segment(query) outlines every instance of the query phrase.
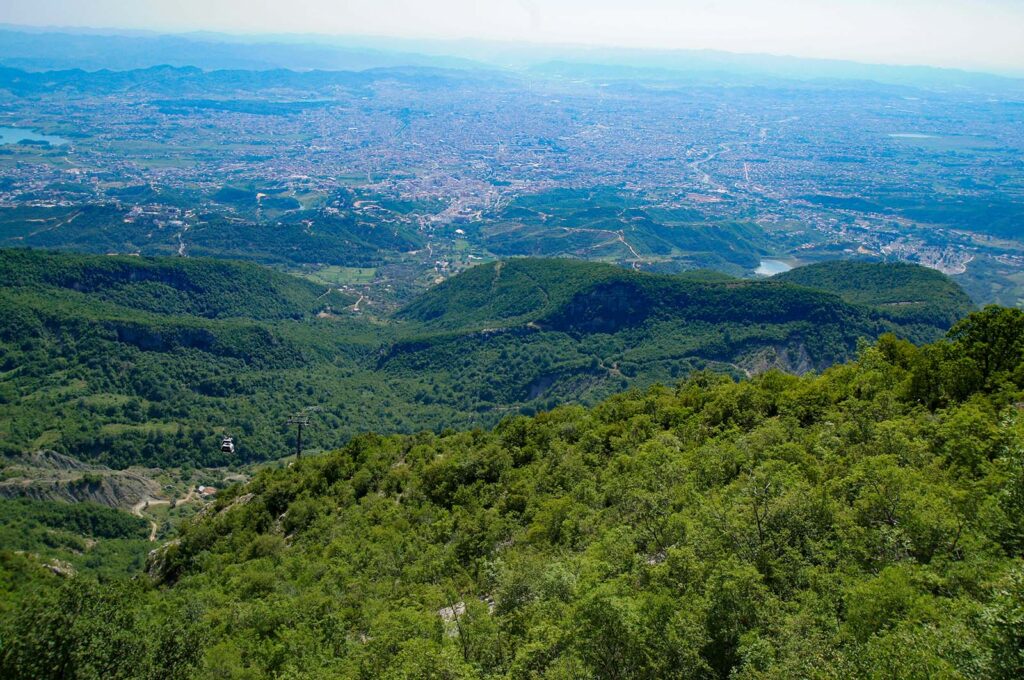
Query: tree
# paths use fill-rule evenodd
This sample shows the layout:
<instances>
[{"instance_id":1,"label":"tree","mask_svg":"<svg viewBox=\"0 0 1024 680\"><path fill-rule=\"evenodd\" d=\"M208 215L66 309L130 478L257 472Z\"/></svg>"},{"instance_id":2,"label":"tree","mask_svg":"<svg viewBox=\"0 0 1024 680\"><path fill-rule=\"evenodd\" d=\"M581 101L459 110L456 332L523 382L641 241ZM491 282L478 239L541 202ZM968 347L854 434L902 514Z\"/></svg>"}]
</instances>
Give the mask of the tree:
<instances>
[{"instance_id":1,"label":"tree","mask_svg":"<svg viewBox=\"0 0 1024 680\"><path fill-rule=\"evenodd\" d=\"M0 658L0 675L11 680L32 680L80 678L135 678L147 664L145 641L137 632L136 604L140 588L131 584L103 586L81 578L71 578L58 589L44 592L37 598L27 602L15 618L14 629L21 632L10 639Z\"/></svg>"},{"instance_id":2,"label":"tree","mask_svg":"<svg viewBox=\"0 0 1024 680\"><path fill-rule=\"evenodd\" d=\"M949 332L949 338L956 344L958 349L973 360L979 368L983 379L987 385L999 374L1007 373L1015 369L1024 357L1024 310L990 305L958 322Z\"/></svg>"}]
</instances>

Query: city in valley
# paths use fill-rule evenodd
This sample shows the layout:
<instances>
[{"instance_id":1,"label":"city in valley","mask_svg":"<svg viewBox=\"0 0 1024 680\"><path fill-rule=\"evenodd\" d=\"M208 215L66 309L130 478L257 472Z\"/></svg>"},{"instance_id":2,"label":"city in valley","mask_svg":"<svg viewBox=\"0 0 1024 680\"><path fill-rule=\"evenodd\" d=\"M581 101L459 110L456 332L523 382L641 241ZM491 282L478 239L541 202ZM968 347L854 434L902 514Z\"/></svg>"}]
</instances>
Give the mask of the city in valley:
<instances>
[{"instance_id":1,"label":"city in valley","mask_svg":"<svg viewBox=\"0 0 1024 680\"><path fill-rule=\"evenodd\" d=\"M359 297L349 311L386 313L437 282L477 263L518 255L561 256L606 261L653 273L709 268L740 276L759 276L834 257L915 262L951 275L976 301L1018 305L1024 298L1024 121L1020 91L998 81L965 88L833 79L752 79L744 76L552 62L520 68L416 66L347 71L201 69L158 65L125 71L0 70L0 246L59 247L98 253L231 257L268 264Z\"/></svg>"}]
</instances>

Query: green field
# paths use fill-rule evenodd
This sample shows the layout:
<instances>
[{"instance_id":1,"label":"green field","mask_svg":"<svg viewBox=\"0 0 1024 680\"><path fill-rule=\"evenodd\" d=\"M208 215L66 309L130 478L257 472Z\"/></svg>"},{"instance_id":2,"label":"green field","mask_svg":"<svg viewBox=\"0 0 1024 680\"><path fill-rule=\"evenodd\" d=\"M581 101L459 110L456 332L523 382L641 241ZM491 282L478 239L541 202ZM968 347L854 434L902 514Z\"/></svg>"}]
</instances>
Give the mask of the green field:
<instances>
[{"instance_id":1,"label":"green field","mask_svg":"<svg viewBox=\"0 0 1024 680\"><path fill-rule=\"evenodd\" d=\"M327 266L311 271L301 271L297 272L300 276L314 282L330 286L355 285L360 285L372 283L376 275L376 268L369 267L365 268L357 267Z\"/></svg>"}]
</instances>

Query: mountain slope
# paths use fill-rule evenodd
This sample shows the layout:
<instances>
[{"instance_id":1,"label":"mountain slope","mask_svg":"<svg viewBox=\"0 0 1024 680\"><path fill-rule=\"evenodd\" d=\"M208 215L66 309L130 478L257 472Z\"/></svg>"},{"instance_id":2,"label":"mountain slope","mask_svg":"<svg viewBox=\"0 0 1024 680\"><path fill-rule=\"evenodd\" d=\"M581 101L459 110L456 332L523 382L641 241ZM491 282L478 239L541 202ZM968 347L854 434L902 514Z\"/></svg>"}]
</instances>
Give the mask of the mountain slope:
<instances>
[{"instance_id":1,"label":"mountain slope","mask_svg":"<svg viewBox=\"0 0 1024 680\"><path fill-rule=\"evenodd\" d=\"M948 278L917 266L899 268L904 288L919 292L920 312L913 314L888 306L871 304L870 296L848 296L776 280L745 280L697 274L650 275L601 264L562 259L515 259L478 266L432 289L397 313L397 318L412 323L406 337L391 346L379 366L388 373L439 367L482 396L498 394L497 402L546 396L548 407L572 394L587 394L587 401L601 398L630 383L670 382L696 368L712 367L735 374L754 373L773 367L799 372L822 368L852 356L859 338L873 338L890 330L919 343L935 340L972 307L966 296ZM836 272L857 287L856 277L886 279L890 265L867 265L862 270ZM828 262L814 270L823 278L831 271Z\"/></svg>"},{"instance_id":2,"label":"mountain slope","mask_svg":"<svg viewBox=\"0 0 1024 680\"><path fill-rule=\"evenodd\" d=\"M396 318L420 322L427 328L439 330L477 330L489 327L505 327L537 320L546 313L552 313L564 305L583 288L603 281L620 279L628 275L627 271L612 265L568 259L515 258L476 266L438 285L419 297L396 314Z\"/></svg>"},{"instance_id":3,"label":"mountain slope","mask_svg":"<svg viewBox=\"0 0 1024 680\"><path fill-rule=\"evenodd\" d=\"M953 280L938 271L907 263L874 263L854 261L830 261L797 268L773 277L779 281L801 285L838 294L849 303L872 307L881 315L896 322L927 324L936 326L951 325L972 306L969 297Z\"/></svg>"},{"instance_id":4,"label":"mountain slope","mask_svg":"<svg viewBox=\"0 0 1024 680\"><path fill-rule=\"evenodd\" d=\"M388 320L346 315L344 297L308 282L253 265L202 259L89 256L16 250L0 252L0 407L0 448L11 455L44 449L117 468L138 464L169 466L189 463L205 465L278 458L293 448L294 432L284 425L294 411L316 406L318 426L306 441L317 447L335 447L367 429L400 432L492 425L510 413L535 411L568 402L591 404L627 387L674 382L695 370L710 368L738 377L777 367L800 373L852 357L859 341L891 330L918 341L939 338L948 326L897 323L868 306L848 303L836 294L779 282L741 280L703 274L649 275L600 264L566 260L518 259L478 266L436 287ZM236 458L219 451L219 437L233 434L239 447Z\"/></svg>"},{"instance_id":5,"label":"mountain slope","mask_svg":"<svg viewBox=\"0 0 1024 680\"><path fill-rule=\"evenodd\" d=\"M334 306L340 308L352 303L349 297L298 278L279 273L267 268L240 262L218 261L201 258L145 258L118 256L96 256L21 249L0 249L0 287L37 291L45 286L87 294L90 300L98 300L137 310L169 315L187 315L208 318L242 317L259 320L297 318Z\"/></svg>"},{"instance_id":6,"label":"mountain slope","mask_svg":"<svg viewBox=\"0 0 1024 680\"><path fill-rule=\"evenodd\" d=\"M898 324L906 322L933 326L940 333L973 308L970 299L952 280L940 273L917 265L865 263L837 261L802 267L768 280L741 280L722 276L656 275L636 272L604 264L566 259L520 258L480 265L435 287L398 312L397 318L416 321L433 330L474 330L515 326L532 322L544 327L586 332L611 331L650 320L672 318L713 323L741 321L753 323L835 319L863 312Z\"/></svg>"},{"instance_id":7,"label":"mountain slope","mask_svg":"<svg viewBox=\"0 0 1024 680\"><path fill-rule=\"evenodd\" d=\"M957 326L956 340L918 348L888 335L852 362L803 378L772 372L738 383L704 372L677 386L622 393L590 410L571 405L533 418L512 417L492 431L360 436L338 451L260 472L248 486L231 488L149 560L149 573L161 587L140 595L137 585L35 584L33 599L14 591L10 601L26 603L0 618L6 646L0 665L5 678L28 678L39 663L55 668L65 656L80 670L132 668L160 657L160 625L173 620L181 645L172 656L176 677L507 678L734 678L1021 677L1019 617L1024 606L1024 417L1015 405L1024 397L1024 311L988 307ZM94 602L68 627L53 618L80 599ZM91 642L120 634L141 642L108 650ZM14 560L0 563L2 586L26 569Z\"/></svg>"}]
</instances>

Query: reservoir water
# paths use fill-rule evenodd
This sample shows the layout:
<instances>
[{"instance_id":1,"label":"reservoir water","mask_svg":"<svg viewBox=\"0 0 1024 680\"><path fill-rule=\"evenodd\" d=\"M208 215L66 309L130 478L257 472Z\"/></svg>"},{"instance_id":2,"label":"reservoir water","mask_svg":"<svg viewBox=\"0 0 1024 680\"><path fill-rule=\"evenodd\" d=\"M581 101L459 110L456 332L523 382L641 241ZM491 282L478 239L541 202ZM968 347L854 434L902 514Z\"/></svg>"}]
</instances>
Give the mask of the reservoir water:
<instances>
[{"instance_id":1,"label":"reservoir water","mask_svg":"<svg viewBox=\"0 0 1024 680\"><path fill-rule=\"evenodd\" d=\"M29 129L8 127L0 127L0 145L5 144L15 144L23 140L28 140L38 142L46 142L55 146L67 144L68 140L61 137L41 134Z\"/></svg>"},{"instance_id":2,"label":"reservoir water","mask_svg":"<svg viewBox=\"0 0 1024 680\"><path fill-rule=\"evenodd\" d=\"M759 267L755 271L756 274L764 276L771 276L785 272L790 271L793 267L785 262L780 260L770 259L764 259L760 261Z\"/></svg>"}]
</instances>

